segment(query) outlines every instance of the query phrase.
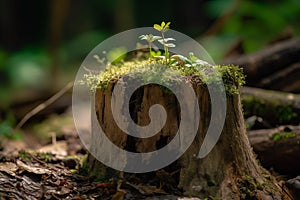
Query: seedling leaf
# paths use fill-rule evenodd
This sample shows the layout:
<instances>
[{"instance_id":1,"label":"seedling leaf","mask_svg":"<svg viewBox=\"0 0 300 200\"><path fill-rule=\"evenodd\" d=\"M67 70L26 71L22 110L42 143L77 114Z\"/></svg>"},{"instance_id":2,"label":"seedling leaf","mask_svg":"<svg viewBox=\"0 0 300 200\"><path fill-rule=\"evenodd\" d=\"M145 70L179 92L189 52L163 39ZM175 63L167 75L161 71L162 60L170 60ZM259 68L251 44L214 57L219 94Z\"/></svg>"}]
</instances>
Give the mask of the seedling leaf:
<instances>
[{"instance_id":1,"label":"seedling leaf","mask_svg":"<svg viewBox=\"0 0 300 200\"><path fill-rule=\"evenodd\" d=\"M167 47L171 48L177 46L175 44L171 43L165 43L164 45Z\"/></svg>"},{"instance_id":2,"label":"seedling leaf","mask_svg":"<svg viewBox=\"0 0 300 200\"><path fill-rule=\"evenodd\" d=\"M162 27L160 25L156 24L155 23L153 27L155 27L153 28L159 31L163 30L162 29Z\"/></svg>"}]
</instances>

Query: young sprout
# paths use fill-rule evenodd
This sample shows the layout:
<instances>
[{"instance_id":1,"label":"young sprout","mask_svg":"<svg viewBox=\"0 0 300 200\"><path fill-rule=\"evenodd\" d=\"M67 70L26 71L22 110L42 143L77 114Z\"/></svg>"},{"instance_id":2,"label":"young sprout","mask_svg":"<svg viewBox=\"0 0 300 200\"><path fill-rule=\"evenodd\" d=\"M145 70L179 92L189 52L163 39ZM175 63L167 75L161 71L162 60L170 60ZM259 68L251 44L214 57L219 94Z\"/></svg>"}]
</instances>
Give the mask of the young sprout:
<instances>
[{"instance_id":1,"label":"young sprout","mask_svg":"<svg viewBox=\"0 0 300 200\"><path fill-rule=\"evenodd\" d=\"M146 40L148 42L149 50L149 58L151 59L153 54L152 51L152 43L157 40L162 38L159 36L154 36L151 34L147 34L145 35L141 35L139 38L142 40Z\"/></svg>"},{"instance_id":2,"label":"young sprout","mask_svg":"<svg viewBox=\"0 0 300 200\"><path fill-rule=\"evenodd\" d=\"M171 43L167 43L170 41L175 41L175 39L173 38L165 38L165 35L164 35L166 31L168 31L170 23L171 22L164 23L166 22L162 22L161 25L157 24L154 24L153 28L161 32L162 37L163 38L158 40L164 47L165 56L165 60L166 64L168 64L170 60L170 57L168 48L175 47L175 44Z\"/></svg>"}]
</instances>

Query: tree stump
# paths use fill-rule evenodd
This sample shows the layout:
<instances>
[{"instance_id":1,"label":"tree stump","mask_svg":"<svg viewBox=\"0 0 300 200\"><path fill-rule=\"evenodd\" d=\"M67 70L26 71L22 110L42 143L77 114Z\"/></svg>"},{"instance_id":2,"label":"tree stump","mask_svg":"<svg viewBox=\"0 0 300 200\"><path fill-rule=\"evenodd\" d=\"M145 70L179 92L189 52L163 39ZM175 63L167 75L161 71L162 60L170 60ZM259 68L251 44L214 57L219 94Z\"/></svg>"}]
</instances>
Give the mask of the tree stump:
<instances>
[{"instance_id":1,"label":"tree stump","mask_svg":"<svg viewBox=\"0 0 300 200\"><path fill-rule=\"evenodd\" d=\"M212 197L224 199L291 199L282 187L277 184L275 179L264 169L259 165L252 151L246 133L243 115L241 107L240 95L236 94L227 94L227 113L224 127L218 142L211 152L205 158L199 159L197 155L202 144L210 122L210 115L211 111L210 107L211 101L207 87L192 80L192 84L198 100L200 111L200 120L197 134L192 144L184 154L178 160L167 167L163 169L169 173L178 171L174 187L182 189L184 195L196 196L201 198ZM148 115L149 109L153 104L160 104L165 108L167 115L166 124L160 132L149 138L135 138L124 133L116 124L112 114L111 107L112 92L115 84L112 82L106 90L97 90L95 94L95 108L98 122L111 142L120 147L126 150L134 152L147 152L156 150L169 143L174 137L178 129L180 122L180 107L174 95L167 92L160 85L147 85L138 89L131 98L131 103L129 106L132 119L139 125L143 126L149 123L149 119ZM117 174L119 172L104 165L89 154L87 161L88 170L91 175L109 178ZM99 140L96 136L92 141ZM155 177L160 173L154 173Z\"/></svg>"}]
</instances>

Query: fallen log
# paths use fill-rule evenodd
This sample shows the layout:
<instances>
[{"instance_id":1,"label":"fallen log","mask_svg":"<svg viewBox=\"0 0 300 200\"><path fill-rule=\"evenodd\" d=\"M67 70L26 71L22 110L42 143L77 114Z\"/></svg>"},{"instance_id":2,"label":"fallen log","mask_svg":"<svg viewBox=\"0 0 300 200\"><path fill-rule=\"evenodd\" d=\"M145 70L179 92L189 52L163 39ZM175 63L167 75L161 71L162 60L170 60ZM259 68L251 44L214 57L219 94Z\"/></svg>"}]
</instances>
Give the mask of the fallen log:
<instances>
[{"instance_id":1,"label":"fallen log","mask_svg":"<svg viewBox=\"0 0 300 200\"><path fill-rule=\"evenodd\" d=\"M260 89L261 88L243 87L241 90L242 101L245 118L250 117L255 115L260 117L264 120L268 122L273 127L280 124L289 124L298 125L300 122L299 115L300 117L300 95L298 94L288 93L279 91Z\"/></svg>"},{"instance_id":2,"label":"fallen log","mask_svg":"<svg viewBox=\"0 0 300 200\"><path fill-rule=\"evenodd\" d=\"M263 166L267 168L273 168L277 172L288 175L299 175L300 163L299 161L300 157L300 126L282 126L272 129L253 130L248 132L248 137L251 145L258 158Z\"/></svg>"},{"instance_id":3,"label":"fallen log","mask_svg":"<svg viewBox=\"0 0 300 200\"><path fill-rule=\"evenodd\" d=\"M296 63L292 65L279 71L274 73L267 77L262 79L257 85L264 88L269 89L274 89L283 91L288 92L293 92L300 93L300 79L299 81L300 73L300 63Z\"/></svg>"},{"instance_id":4,"label":"fallen log","mask_svg":"<svg viewBox=\"0 0 300 200\"><path fill-rule=\"evenodd\" d=\"M244 68L244 71L247 76L247 84L251 86L257 86L258 81L265 77L289 66L295 63L300 62L300 38L295 38L297 39L293 39L281 42L251 54L244 55L236 58L226 59L222 64L231 64L238 65Z\"/></svg>"}]
</instances>

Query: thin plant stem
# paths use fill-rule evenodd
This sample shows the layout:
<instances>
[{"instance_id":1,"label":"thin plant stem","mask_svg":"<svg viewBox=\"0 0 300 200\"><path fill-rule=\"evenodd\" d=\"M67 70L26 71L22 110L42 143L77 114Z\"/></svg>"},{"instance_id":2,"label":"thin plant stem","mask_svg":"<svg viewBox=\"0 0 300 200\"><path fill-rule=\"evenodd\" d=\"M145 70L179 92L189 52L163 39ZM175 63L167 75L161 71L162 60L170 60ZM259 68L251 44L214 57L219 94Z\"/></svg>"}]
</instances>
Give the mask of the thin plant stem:
<instances>
[{"instance_id":1,"label":"thin plant stem","mask_svg":"<svg viewBox=\"0 0 300 200\"><path fill-rule=\"evenodd\" d=\"M163 30L161 31L162 35L163 42L165 54L165 60L166 64L165 62L166 66L168 63L168 49L165 44L165 39Z\"/></svg>"},{"instance_id":2,"label":"thin plant stem","mask_svg":"<svg viewBox=\"0 0 300 200\"><path fill-rule=\"evenodd\" d=\"M149 48L149 58L152 59L152 53L151 55L152 50L151 43L150 41L148 42Z\"/></svg>"}]
</instances>

